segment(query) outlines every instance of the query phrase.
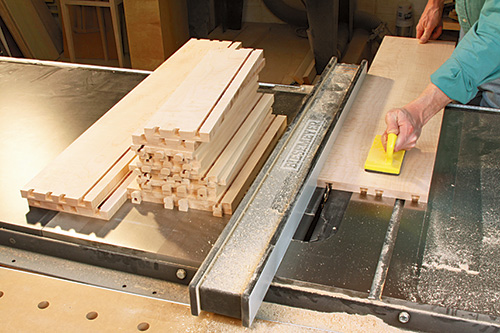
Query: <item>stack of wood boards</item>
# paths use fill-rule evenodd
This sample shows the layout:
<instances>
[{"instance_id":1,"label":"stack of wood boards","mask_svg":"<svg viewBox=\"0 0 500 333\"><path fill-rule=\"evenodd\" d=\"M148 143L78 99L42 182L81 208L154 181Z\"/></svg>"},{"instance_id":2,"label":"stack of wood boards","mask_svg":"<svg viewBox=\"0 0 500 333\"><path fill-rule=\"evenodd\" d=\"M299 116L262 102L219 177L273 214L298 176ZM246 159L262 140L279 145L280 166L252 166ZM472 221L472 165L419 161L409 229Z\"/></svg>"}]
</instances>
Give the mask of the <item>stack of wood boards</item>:
<instances>
[{"instance_id":1,"label":"stack of wood boards","mask_svg":"<svg viewBox=\"0 0 500 333\"><path fill-rule=\"evenodd\" d=\"M165 114L166 108L172 106L172 101L183 101L177 89L191 84L196 94L204 93L197 83L206 87L216 83L207 81L193 82L193 75L189 74L203 62L205 66L218 50L247 54L246 59L258 59L257 64L249 69L248 81L241 81L249 83L236 90L234 98L222 97L219 102L227 101L228 110L220 110L220 117L216 119L210 116L212 131L206 132L197 130L193 139L177 141L189 146L189 141L193 141L191 152L188 147L179 151L192 161L192 154L207 154L213 151L207 148L208 141L215 143L223 136L228 126L235 126L237 112L227 112L235 109L238 104L242 107L241 113L250 112L243 107L251 103L264 107L266 103L270 104L270 98L256 94L255 76L263 61L261 51L241 50L235 51L242 45L238 43L191 39L181 48L105 114L27 184L21 190L22 197L27 198L29 205L37 207L104 219L109 219L127 199L127 188L137 176L130 171L129 166L136 157L136 151L130 149L133 135L139 129L146 129L154 118ZM263 161L258 155L265 156L266 152L264 140L271 144L283 127L278 128L273 138L270 133L276 128L278 120L274 120L255 148L247 162L241 160L245 165L239 173L233 168L231 173L224 173L227 184L233 179L233 186L226 191L226 205L230 209L234 208L233 204L239 200L250 178L242 176L245 172L251 177ZM255 100L250 101L239 99L246 94L253 94ZM192 165L193 170L208 166L200 163ZM176 136L185 131L173 131L174 137L168 140L173 142ZM241 77L235 75L231 82L237 82ZM192 111L197 105L188 103ZM227 93L234 86L228 84ZM195 161L208 161L197 157ZM239 71L248 68L243 64ZM224 124L224 131L217 131ZM193 114L188 110L185 116ZM221 72L227 71L218 66ZM198 139L199 134L205 138ZM134 149L139 151L134 143ZM238 156L244 156L247 151Z\"/></svg>"},{"instance_id":2,"label":"stack of wood boards","mask_svg":"<svg viewBox=\"0 0 500 333\"><path fill-rule=\"evenodd\" d=\"M343 125L318 180L319 185L332 184L334 189L342 190L379 197L397 198L427 203L442 119L442 111L433 118L424 128L415 148L407 152L399 176L371 173L364 171L364 164L375 135L384 133L385 127L385 113L392 108L401 107L419 96L430 81L430 75L452 54L454 47L454 43L435 41L425 44L419 44L418 39L385 37L367 75Z\"/></svg>"},{"instance_id":3,"label":"stack of wood boards","mask_svg":"<svg viewBox=\"0 0 500 333\"><path fill-rule=\"evenodd\" d=\"M264 65L263 52L259 50L230 48L209 51L186 77L184 81L141 130L132 136L132 150L136 152L138 159L131 166L138 180L129 187L129 195L134 203L145 201L163 204L165 208L172 209L176 206L182 211L188 211L189 208L210 211L216 215L231 214L249 184L247 180L260 166L285 127L286 117L272 115L273 95L258 93L258 74Z\"/></svg>"}]
</instances>

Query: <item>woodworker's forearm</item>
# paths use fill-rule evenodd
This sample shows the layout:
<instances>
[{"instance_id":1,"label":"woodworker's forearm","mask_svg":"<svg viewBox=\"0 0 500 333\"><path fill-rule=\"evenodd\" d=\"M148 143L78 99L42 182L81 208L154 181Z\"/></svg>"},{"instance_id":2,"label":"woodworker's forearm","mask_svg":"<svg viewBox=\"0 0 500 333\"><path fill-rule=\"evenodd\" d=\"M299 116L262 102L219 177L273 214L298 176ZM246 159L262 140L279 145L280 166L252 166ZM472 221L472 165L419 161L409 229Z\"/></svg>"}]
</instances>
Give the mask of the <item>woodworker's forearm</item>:
<instances>
[{"instance_id":1,"label":"woodworker's forearm","mask_svg":"<svg viewBox=\"0 0 500 333\"><path fill-rule=\"evenodd\" d=\"M438 87L431 83L430 83L422 93L417 99L411 102L404 107L414 118L415 121L421 126L425 125L431 118L448 104L452 101L448 96L441 91Z\"/></svg>"},{"instance_id":2,"label":"woodworker's forearm","mask_svg":"<svg viewBox=\"0 0 500 333\"><path fill-rule=\"evenodd\" d=\"M427 6L428 5L439 7L441 8L445 6L444 5L445 0L428 0Z\"/></svg>"}]
</instances>

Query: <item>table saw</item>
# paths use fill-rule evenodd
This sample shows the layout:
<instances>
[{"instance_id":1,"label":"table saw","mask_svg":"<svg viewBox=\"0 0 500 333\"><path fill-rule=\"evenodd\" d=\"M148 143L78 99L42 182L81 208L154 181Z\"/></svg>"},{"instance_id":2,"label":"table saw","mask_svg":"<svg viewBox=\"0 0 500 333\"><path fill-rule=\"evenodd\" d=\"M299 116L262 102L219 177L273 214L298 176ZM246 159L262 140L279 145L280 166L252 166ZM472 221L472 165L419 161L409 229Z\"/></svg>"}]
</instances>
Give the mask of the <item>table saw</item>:
<instances>
[{"instance_id":1,"label":"table saw","mask_svg":"<svg viewBox=\"0 0 500 333\"><path fill-rule=\"evenodd\" d=\"M47 275L129 293L189 304L192 313L212 312L240 319L244 326L251 326L263 301L322 312L373 315L393 326L411 330L438 332L455 330L491 332L500 330L500 276L500 211L497 192L500 154L499 117L493 110L462 106L449 106L445 112L428 205L408 205L402 200L367 200L360 194L317 187L315 179L363 80L367 65L340 64L332 60L312 90L303 87L261 84L260 90L275 94L274 112L289 116L289 126L235 213L219 219L206 212L183 212L167 210L156 204L124 204L109 222L29 207L19 193L21 187L129 91L145 78L149 72L46 62L0 58L0 116L2 148L0 208L0 264L5 267Z\"/></svg>"}]
</instances>

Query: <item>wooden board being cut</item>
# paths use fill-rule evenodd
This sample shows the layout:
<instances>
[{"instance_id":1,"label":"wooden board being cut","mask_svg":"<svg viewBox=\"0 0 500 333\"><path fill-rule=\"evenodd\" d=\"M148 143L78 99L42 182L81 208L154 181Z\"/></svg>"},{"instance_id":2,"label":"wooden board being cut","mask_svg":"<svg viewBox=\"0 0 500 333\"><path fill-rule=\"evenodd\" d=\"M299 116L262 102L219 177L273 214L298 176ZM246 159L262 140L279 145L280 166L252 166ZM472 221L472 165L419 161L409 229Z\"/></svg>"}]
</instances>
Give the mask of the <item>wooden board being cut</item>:
<instances>
[{"instance_id":1,"label":"wooden board being cut","mask_svg":"<svg viewBox=\"0 0 500 333\"><path fill-rule=\"evenodd\" d=\"M453 53L454 43L435 41L425 44L419 44L418 39L393 37L385 37L361 88L336 140L318 180L319 187L329 183L335 189L401 199L427 202L442 121L442 111L433 118L424 128L416 147L407 153L399 176L371 173L364 171L364 164L375 135L384 133L385 127L385 113L392 108L401 107L418 97L430 81L430 75Z\"/></svg>"}]
</instances>

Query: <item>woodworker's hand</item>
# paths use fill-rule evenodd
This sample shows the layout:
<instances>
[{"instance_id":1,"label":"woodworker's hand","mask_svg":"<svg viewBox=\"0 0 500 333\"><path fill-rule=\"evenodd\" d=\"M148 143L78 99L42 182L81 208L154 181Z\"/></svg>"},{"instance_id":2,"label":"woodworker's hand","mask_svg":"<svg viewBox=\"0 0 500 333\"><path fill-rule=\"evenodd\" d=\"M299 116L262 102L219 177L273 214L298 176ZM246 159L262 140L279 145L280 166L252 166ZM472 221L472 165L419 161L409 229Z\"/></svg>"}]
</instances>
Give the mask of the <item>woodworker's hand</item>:
<instances>
[{"instance_id":1,"label":"woodworker's hand","mask_svg":"<svg viewBox=\"0 0 500 333\"><path fill-rule=\"evenodd\" d=\"M413 115L404 108L397 108L389 111L386 115L385 120L387 127L381 138L384 148L386 147L388 133L393 133L399 136L398 137L395 146L395 151L403 150L409 150L415 147L417 141L420 136L422 129L422 125L417 121Z\"/></svg>"},{"instance_id":2,"label":"woodworker's hand","mask_svg":"<svg viewBox=\"0 0 500 333\"><path fill-rule=\"evenodd\" d=\"M416 28L416 36L420 41L420 43L425 43L429 40L435 40L441 35L442 31L442 15L444 4L444 0L429 0L421 16Z\"/></svg>"},{"instance_id":3,"label":"woodworker's hand","mask_svg":"<svg viewBox=\"0 0 500 333\"><path fill-rule=\"evenodd\" d=\"M395 152L403 149L408 150L414 148L424 126L431 118L452 101L448 96L435 85L430 83L418 98L407 104L403 107L390 110L385 116L385 120L387 127L382 136L382 144L386 147L388 133L395 133L398 137L395 146Z\"/></svg>"}]
</instances>

